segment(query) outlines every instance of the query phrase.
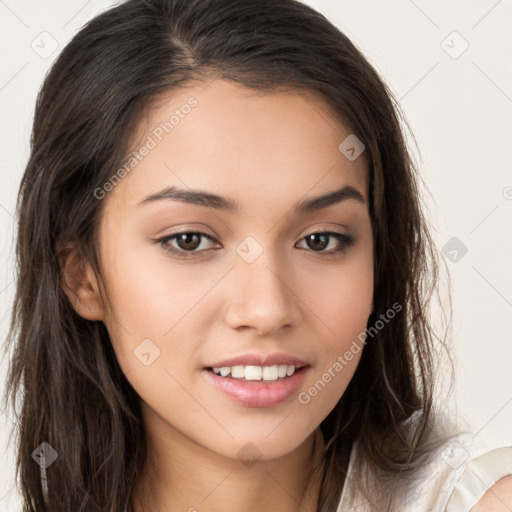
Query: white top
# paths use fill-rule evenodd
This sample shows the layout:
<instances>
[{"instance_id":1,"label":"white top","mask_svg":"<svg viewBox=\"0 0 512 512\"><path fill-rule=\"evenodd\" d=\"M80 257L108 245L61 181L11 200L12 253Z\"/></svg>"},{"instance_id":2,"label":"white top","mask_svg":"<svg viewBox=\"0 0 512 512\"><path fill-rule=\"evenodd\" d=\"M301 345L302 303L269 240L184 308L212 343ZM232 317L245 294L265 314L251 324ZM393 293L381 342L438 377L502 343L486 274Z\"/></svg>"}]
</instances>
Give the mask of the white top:
<instances>
[{"instance_id":1,"label":"white top","mask_svg":"<svg viewBox=\"0 0 512 512\"><path fill-rule=\"evenodd\" d=\"M392 510L399 512L469 512L491 486L503 477L512 474L512 446L490 449L479 441L474 434L464 432L447 441L446 446L428 466L424 475L418 482L417 486L400 495ZM348 494L352 494L354 481L353 466L357 451L357 440L352 448L346 481L338 507L336 512L368 512L368 501L359 494L349 500Z\"/></svg>"}]
</instances>

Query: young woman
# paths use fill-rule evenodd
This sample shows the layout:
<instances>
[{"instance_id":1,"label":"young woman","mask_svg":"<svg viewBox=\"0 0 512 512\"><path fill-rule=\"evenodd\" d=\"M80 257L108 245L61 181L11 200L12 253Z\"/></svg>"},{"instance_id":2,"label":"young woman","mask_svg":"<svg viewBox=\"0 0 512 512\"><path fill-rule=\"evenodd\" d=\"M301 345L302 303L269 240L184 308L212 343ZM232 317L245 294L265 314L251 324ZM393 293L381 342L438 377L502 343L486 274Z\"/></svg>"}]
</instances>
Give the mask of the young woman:
<instances>
[{"instance_id":1,"label":"young woman","mask_svg":"<svg viewBox=\"0 0 512 512\"><path fill-rule=\"evenodd\" d=\"M436 252L422 216L415 172L402 135L399 112L387 87L353 44L319 13L294 0L130 0L96 17L75 36L53 65L38 98L29 161L20 187L17 253L19 277L10 334L13 349L6 394L15 408L17 392L22 392L16 462L25 511L173 512L178 511L424 511L462 510L508 510L512 505L510 449L478 454L471 435L458 432L433 408L437 341L429 323L427 308L437 275ZM483 485L470 480L478 467L488 477Z\"/></svg>"}]
</instances>

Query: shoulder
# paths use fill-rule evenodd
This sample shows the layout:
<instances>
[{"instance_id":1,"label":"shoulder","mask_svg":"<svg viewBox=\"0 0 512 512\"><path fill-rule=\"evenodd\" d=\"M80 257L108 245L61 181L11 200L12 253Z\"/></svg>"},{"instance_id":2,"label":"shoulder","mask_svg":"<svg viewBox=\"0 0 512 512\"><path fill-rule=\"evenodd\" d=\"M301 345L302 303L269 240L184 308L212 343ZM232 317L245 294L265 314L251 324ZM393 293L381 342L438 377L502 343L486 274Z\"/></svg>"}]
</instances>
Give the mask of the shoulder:
<instances>
[{"instance_id":1,"label":"shoulder","mask_svg":"<svg viewBox=\"0 0 512 512\"><path fill-rule=\"evenodd\" d=\"M401 512L428 512L432 511L447 512L510 512L512 508L512 446L505 446L494 448L469 431L452 435L433 453L429 463L411 477L399 478L394 485L396 493L393 503L393 510ZM350 510L361 511L368 510L368 492L363 495L353 494L355 490L354 482L360 480L360 475L354 474L350 465L348 479L348 489L345 489L337 511L345 510L350 504ZM384 494L382 487L382 479L377 478L371 494L372 498L380 493ZM384 497L382 510L386 509L388 502Z\"/></svg>"},{"instance_id":2,"label":"shoulder","mask_svg":"<svg viewBox=\"0 0 512 512\"><path fill-rule=\"evenodd\" d=\"M470 432L464 432L452 436L436 454L419 479L412 499L405 500L406 504L402 512L423 512L433 510L447 512L510 512L512 508L512 446L494 447Z\"/></svg>"},{"instance_id":3,"label":"shoulder","mask_svg":"<svg viewBox=\"0 0 512 512\"><path fill-rule=\"evenodd\" d=\"M509 512L512 508L512 474L501 479L489 489L477 503L472 512Z\"/></svg>"},{"instance_id":4,"label":"shoulder","mask_svg":"<svg viewBox=\"0 0 512 512\"><path fill-rule=\"evenodd\" d=\"M463 471L458 471L459 475L449 498L445 512L470 512L509 512L512 508L512 446L504 446L492 449L479 445L475 451L475 446L460 444L468 453L467 459L462 465Z\"/></svg>"}]
</instances>

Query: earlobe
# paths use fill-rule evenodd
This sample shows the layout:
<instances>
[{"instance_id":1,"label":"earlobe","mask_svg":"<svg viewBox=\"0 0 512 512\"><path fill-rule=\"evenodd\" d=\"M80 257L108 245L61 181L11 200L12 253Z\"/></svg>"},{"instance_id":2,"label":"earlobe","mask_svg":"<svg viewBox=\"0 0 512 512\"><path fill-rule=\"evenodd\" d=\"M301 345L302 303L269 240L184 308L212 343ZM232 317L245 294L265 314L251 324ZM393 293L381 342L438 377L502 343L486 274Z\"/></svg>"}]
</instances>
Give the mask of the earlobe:
<instances>
[{"instance_id":1,"label":"earlobe","mask_svg":"<svg viewBox=\"0 0 512 512\"><path fill-rule=\"evenodd\" d=\"M95 274L89 262L79 254L79 251L75 243L68 242L64 244L58 244L57 254L60 262L61 274L60 285L76 312L85 319L95 321L99 321L104 319L104 311L101 303L98 282Z\"/></svg>"}]
</instances>

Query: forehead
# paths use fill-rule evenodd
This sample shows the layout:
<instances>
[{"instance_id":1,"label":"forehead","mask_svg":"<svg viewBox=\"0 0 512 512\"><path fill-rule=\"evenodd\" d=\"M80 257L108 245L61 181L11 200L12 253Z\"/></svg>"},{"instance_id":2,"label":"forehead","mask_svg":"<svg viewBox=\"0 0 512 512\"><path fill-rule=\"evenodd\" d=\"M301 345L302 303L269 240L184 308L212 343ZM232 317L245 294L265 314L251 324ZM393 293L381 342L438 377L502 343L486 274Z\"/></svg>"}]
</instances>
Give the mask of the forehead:
<instances>
[{"instance_id":1,"label":"forehead","mask_svg":"<svg viewBox=\"0 0 512 512\"><path fill-rule=\"evenodd\" d=\"M302 197L332 190L346 184L356 187L367 200L368 174L365 153L352 162L339 149L340 144L351 134L349 129L340 122L319 94L308 91L256 91L226 80L215 80L207 83L194 83L161 96L146 111L135 130L131 151L125 160L126 175L111 194L134 206L146 196L168 185L204 189L234 198L239 204L283 201L292 196L295 201Z\"/></svg>"}]
</instances>

